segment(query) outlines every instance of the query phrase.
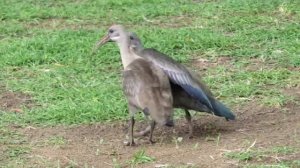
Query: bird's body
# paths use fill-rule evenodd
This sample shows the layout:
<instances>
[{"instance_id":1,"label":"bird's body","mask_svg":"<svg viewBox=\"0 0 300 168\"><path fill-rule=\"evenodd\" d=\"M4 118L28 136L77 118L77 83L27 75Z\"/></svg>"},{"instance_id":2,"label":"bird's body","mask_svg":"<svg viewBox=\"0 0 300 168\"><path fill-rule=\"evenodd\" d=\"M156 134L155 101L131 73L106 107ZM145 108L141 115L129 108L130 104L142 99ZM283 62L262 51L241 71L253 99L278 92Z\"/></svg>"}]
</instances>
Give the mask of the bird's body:
<instances>
[{"instance_id":1,"label":"bird's body","mask_svg":"<svg viewBox=\"0 0 300 168\"><path fill-rule=\"evenodd\" d=\"M173 126L173 100L170 83L168 78L164 71L156 66L151 62L135 54L130 48L130 41L128 32L120 25L113 25L109 30L109 34L102 39L97 45L99 46L111 40L116 42L120 50L122 62L124 68L123 73L123 90L127 100L130 114L131 118L129 128L130 126L130 140L127 145L134 145L133 132L134 122L134 114L139 111L143 111L145 115L150 117L152 120L150 124L150 134L149 141L152 142L152 134L156 123L161 124L159 125Z\"/></svg>"},{"instance_id":2,"label":"bird's body","mask_svg":"<svg viewBox=\"0 0 300 168\"><path fill-rule=\"evenodd\" d=\"M154 49L150 48L144 49L139 38L135 34L131 34L131 39L134 50L133 50L137 55L142 57L152 62L156 66L160 68L165 72L169 79L171 84L172 92L174 101L173 106L176 108L181 108L185 110L186 114L186 118L188 122L190 131L189 136L192 136L193 129L192 128L191 118L190 114L188 110L194 110L196 111L212 113L217 116L224 117L228 120L235 120L235 115L231 111L231 110L224 105L215 98L211 92L202 81L193 74L184 66L178 63L170 57Z\"/></svg>"},{"instance_id":3,"label":"bird's body","mask_svg":"<svg viewBox=\"0 0 300 168\"><path fill-rule=\"evenodd\" d=\"M176 62L170 57L154 49L144 49L136 53L145 59L149 60L157 66L164 70L173 85L174 95L182 95L186 94L187 99L182 99L181 101L177 101L173 106L182 107L187 106L190 100L194 100L205 106L207 108L201 109L196 105L187 109L205 112L209 112L221 117L225 117L227 119L231 120L235 119L235 117L230 110L224 107L219 107L219 101L215 99L212 93L204 83L187 69L182 65Z\"/></svg>"},{"instance_id":4,"label":"bird's body","mask_svg":"<svg viewBox=\"0 0 300 168\"><path fill-rule=\"evenodd\" d=\"M161 116L165 111L168 114L172 113L173 98L171 93L171 89L168 77L164 73L163 71L155 66L150 62L142 58L138 58L132 62L124 69L123 74L123 90L126 97L128 101L130 107L134 112L134 109L138 111L141 110L147 115L150 115L152 119L161 124L161 125L165 125L165 116Z\"/></svg>"}]
</instances>

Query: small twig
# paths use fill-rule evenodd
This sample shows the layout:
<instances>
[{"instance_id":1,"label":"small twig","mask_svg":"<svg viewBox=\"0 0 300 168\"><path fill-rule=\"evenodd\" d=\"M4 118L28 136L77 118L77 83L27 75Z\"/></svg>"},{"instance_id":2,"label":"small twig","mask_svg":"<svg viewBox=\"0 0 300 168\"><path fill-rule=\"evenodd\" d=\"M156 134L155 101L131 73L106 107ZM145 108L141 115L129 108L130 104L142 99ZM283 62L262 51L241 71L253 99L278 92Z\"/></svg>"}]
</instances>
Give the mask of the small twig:
<instances>
[{"instance_id":1,"label":"small twig","mask_svg":"<svg viewBox=\"0 0 300 168\"><path fill-rule=\"evenodd\" d=\"M76 162L66 157L63 157L70 162L70 163L74 165L79 166Z\"/></svg>"},{"instance_id":2,"label":"small twig","mask_svg":"<svg viewBox=\"0 0 300 168\"><path fill-rule=\"evenodd\" d=\"M256 115L268 114L273 113L277 110L272 110L270 111L257 113Z\"/></svg>"},{"instance_id":3,"label":"small twig","mask_svg":"<svg viewBox=\"0 0 300 168\"><path fill-rule=\"evenodd\" d=\"M236 149L232 150L224 149L219 149L220 151L227 152L240 151L243 149Z\"/></svg>"},{"instance_id":4,"label":"small twig","mask_svg":"<svg viewBox=\"0 0 300 168\"><path fill-rule=\"evenodd\" d=\"M143 19L147 22L154 23L156 21L152 21L148 19L143 15Z\"/></svg>"},{"instance_id":5,"label":"small twig","mask_svg":"<svg viewBox=\"0 0 300 168\"><path fill-rule=\"evenodd\" d=\"M281 162L283 160L279 159L282 157L275 156L277 157L273 156L271 156L269 157L274 158L277 162ZM284 159L283 156L282 158Z\"/></svg>"},{"instance_id":6,"label":"small twig","mask_svg":"<svg viewBox=\"0 0 300 168\"><path fill-rule=\"evenodd\" d=\"M105 164L111 166L115 166L112 164L110 164L106 162L102 162Z\"/></svg>"},{"instance_id":7,"label":"small twig","mask_svg":"<svg viewBox=\"0 0 300 168\"><path fill-rule=\"evenodd\" d=\"M227 161L229 162L225 162L232 165L239 166L238 161Z\"/></svg>"},{"instance_id":8,"label":"small twig","mask_svg":"<svg viewBox=\"0 0 300 168\"><path fill-rule=\"evenodd\" d=\"M37 128L30 126L26 127L25 129L31 130L31 129L35 130Z\"/></svg>"},{"instance_id":9,"label":"small twig","mask_svg":"<svg viewBox=\"0 0 300 168\"><path fill-rule=\"evenodd\" d=\"M248 152L253 146L254 148L254 146L256 143L256 138L255 141L251 144L252 145L248 147L246 151Z\"/></svg>"},{"instance_id":10,"label":"small twig","mask_svg":"<svg viewBox=\"0 0 300 168\"><path fill-rule=\"evenodd\" d=\"M111 152L113 153L105 152L99 152L100 154L111 155L109 156L116 155L122 155L126 153L117 153Z\"/></svg>"}]
</instances>

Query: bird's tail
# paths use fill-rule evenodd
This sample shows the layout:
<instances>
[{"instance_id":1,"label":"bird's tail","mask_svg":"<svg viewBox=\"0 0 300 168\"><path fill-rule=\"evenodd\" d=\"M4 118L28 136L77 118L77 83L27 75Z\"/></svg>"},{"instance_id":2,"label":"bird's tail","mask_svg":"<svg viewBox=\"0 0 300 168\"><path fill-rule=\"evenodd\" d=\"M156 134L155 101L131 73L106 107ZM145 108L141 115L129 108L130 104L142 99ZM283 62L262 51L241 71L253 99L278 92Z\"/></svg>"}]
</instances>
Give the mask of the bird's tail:
<instances>
[{"instance_id":1,"label":"bird's tail","mask_svg":"<svg viewBox=\"0 0 300 168\"><path fill-rule=\"evenodd\" d=\"M215 100L211 101L211 102L214 109L213 111L215 115L222 117L225 117L227 121L228 120L235 120L235 116L232 111L223 104L217 100Z\"/></svg>"}]
</instances>

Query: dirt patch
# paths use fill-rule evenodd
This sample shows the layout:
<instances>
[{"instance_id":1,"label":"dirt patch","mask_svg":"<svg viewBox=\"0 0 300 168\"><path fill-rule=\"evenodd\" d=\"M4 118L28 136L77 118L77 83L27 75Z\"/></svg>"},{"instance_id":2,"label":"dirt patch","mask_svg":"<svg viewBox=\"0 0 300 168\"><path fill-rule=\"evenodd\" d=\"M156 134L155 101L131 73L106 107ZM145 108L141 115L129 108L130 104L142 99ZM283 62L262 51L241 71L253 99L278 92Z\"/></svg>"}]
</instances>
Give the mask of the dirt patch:
<instances>
[{"instance_id":1,"label":"dirt patch","mask_svg":"<svg viewBox=\"0 0 300 168\"><path fill-rule=\"evenodd\" d=\"M19 92L14 92L5 90L4 87L1 87L0 90L0 110L11 112L20 112L24 111L21 109L24 107L28 108L32 108L34 105L33 100L32 100L30 95Z\"/></svg>"},{"instance_id":2,"label":"dirt patch","mask_svg":"<svg viewBox=\"0 0 300 168\"><path fill-rule=\"evenodd\" d=\"M187 139L187 133L188 129L184 119L178 120L174 129L158 127L155 131L154 139L158 142L153 145L147 143L147 136L137 140L138 146L134 147L128 147L123 145L123 141L125 137L127 122L108 124L102 124L84 125L72 127L56 126L57 127L35 128L30 127L23 129L16 129L26 136L32 147L32 151L28 158L30 165L37 167L45 166L54 167L58 165L62 167L72 166L77 167L91 166L98 167L112 167L117 164L123 167L130 167L130 162L138 151L145 150L146 155L154 157L155 161L139 165L138 167L154 167L159 165L184 166L192 165L195 167L241 167L245 162L227 158L224 153L235 151L241 151L249 149L270 149L280 146L287 146L299 150L293 156L287 155L282 156L285 160L294 159L299 156L300 140L299 142L300 128L300 107L291 103L280 109L271 108L260 106L255 102L250 102L242 107L237 107L233 110L237 113L237 120L228 122L223 119L209 115L201 115L204 113L195 113L193 118L195 131L193 139ZM260 160L260 163L276 164L279 161L273 156ZM146 127L145 123L140 122L136 124L136 128L140 129Z\"/></svg>"},{"instance_id":3,"label":"dirt patch","mask_svg":"<svg viewBox=\"0 0 300 168\"><path fill-rule=\"evenodd\" d=\"M198 58L192 59L189 65L193 66L195 69L199 69L200 71L204 71L208 69L216 67L220 65L229 69L232 69L232 67L235 63L235 61L232 57L226 56L219 56L210 60L205 58ZM250 59L245 60L241 60L239 61L243 63L243 69L249 71L256 71L259 69L274 69L274 64L276 64L275 62L267 61L264 60L259 58L252 58Z\"/></svg>"},{"instance_id":4,"label":"dirt patch","mask_svg":"<svg viewBox=\"0 0 300 168\"><path fill-rule=\"evenodd\" d=\"M106 28L112 25L108 23L106 24L102 23L104 22L98 23L85 21L80 23L81 22L77 22L70 20L68 20L60 18L48 18L50 19L45 19L34 22L24 22L24 26L29 29L35 28L40 29L58 30L65 29L77 30L82 29L93 30L102 28Z\"/></svg>"},{"instance_id":5,"label":"dirt patch","mask_svg":"<svg viewBox=\"0 0 300 168\"><path fill-rule=\"evenodd\" d=\"M196 18L194 17L196 16L188 15L181 15L179 16L161 16L150 19L143 17L144 21L148 23L150 24L148 25L154 26L154 25L158 26L162 28L167 28L174 29L184 27L190 27L194 22Z\"/></svg>"},{"instance_id":6,"label":"dirt patch","mask_svg":"<svg viewBox=\"0 0 300 168\"><path fill-rule=\"evenodd\" d=\"M221 56L211 60L203 58L198 58L192 59L190 63L188 64L190 65L195 69L199 70L200 71L204 71L210 68L213 68L218 66L221 65L229 67L234 63L234 61L231 57Z\"/></svg>"}]
</instances>

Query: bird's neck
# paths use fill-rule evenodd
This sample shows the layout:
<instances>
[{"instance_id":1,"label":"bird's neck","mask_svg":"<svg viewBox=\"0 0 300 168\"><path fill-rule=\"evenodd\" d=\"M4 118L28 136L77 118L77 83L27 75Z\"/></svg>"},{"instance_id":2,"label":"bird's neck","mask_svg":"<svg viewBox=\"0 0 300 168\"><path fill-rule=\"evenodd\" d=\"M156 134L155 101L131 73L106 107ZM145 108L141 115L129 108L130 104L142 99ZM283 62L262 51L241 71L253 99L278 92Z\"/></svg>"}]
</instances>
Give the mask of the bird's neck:
<instances>
[{"instance_id":1,"label":"bird's neck","mask_svg":"<svg viewBox=\"0 0 300 168\"><path fill-rule=\"evenodd\" d=\"M139 58L142 58L132 52L129 48L128 46L129 46L128 42L124 42L126 43L118 43L119 49L120 47L120 51L123 67L124 69L131 63L135 60Z\"/></svg>"}]
</instances>

